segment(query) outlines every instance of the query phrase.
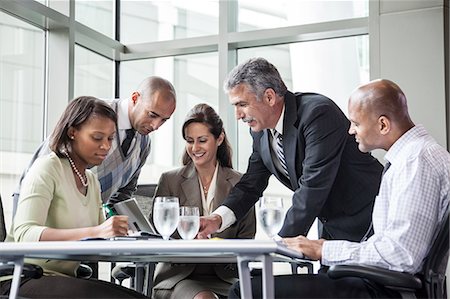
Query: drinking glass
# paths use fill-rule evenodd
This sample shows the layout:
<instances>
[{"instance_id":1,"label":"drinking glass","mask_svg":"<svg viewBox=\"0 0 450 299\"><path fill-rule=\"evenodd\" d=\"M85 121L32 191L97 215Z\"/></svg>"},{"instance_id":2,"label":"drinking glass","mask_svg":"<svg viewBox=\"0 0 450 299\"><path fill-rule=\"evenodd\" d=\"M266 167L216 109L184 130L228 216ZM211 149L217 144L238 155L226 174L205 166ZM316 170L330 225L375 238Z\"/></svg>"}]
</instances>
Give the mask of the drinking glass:
<instances>
[{"instance_id":1,"label":"drinking glass","mask_svg":"<svg viewBox=\"0 0 450 299\"><path fill-rule=\"evenodd\" d=\"M194 239L198 232L200 223L199 218L199 208L192 206L181 206L180 209L180 217L178 225L178 230L179 234L183 239L190 240Z\"/></svg>"},{"instance_id":2,"label":"drinking glass","mask_svg":"<svg viewBox=\"0 0 450 299\"><path fill-rule=\"evenodd\" d=\"M154 202L153 213L153 219L156 229L160 233L164 240L168 240L173 233L177 227L179 219L179 201L177 197L156 197Z\"/></svg>"},{"instance_id":3,"label":"drinking glass","mask_svg":"<svg viewBox=\"0 0 450 299\"><path fill-rule=\"evenodd\" d=\"M268 236L272 238L279 232L284 222L285 212L283 205L283 200L279 197L261 197L259 201L259 218L261 225Z\"/></svg>"}]
</instances>

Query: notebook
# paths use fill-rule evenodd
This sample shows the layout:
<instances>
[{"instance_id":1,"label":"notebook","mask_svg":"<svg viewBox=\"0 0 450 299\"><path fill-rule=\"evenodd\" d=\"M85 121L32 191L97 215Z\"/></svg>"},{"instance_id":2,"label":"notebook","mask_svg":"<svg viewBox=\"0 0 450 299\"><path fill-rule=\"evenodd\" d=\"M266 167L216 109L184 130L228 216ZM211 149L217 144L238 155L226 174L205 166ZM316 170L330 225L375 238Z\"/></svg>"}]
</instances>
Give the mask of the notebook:
<instances>
[{"instance_id":1,"label":"notebook","mask_svg":"<svg viewBox=\"0 0 450 299\"><path fill-rule=\"evenodd\" d=\"M150 237L152 236L156 236L160 237L160 235L155 229L144 214L138 204L135 198L130 198L130 199L123 201L114 204L114 208L119 215L124 215L128 216L129 229L133 232L129 235L136 236L146 236Z\"/></svg>"}]
</instances>

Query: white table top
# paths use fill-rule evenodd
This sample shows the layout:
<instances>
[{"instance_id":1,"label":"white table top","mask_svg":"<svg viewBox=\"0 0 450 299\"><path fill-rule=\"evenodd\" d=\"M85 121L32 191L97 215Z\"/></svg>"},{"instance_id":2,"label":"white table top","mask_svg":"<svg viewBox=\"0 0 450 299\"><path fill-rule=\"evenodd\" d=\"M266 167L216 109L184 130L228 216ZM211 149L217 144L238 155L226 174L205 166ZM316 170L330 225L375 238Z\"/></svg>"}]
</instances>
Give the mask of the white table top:
<instances>
[{"instance_id":1,"label":"white table top","mask_svg":"<svg viewBox=\"0 0 450 299\"><path fill-rule=\"evenodd\" d=\"M301 259L302 255L271 240L245 240L241 239L231 240L174 240L166 241L158 239L149 240L81 241L30 242L10 243L3 243L0 247L0 260L10 260L11 257L18 256L23 256L31 258L86 260L86 256L93 260L106 261L170 261L174 262L174 257L183 256L183 259L190 258L196 258L215 257L232 258L238 255L243 256L253 256L267 254L272 254L297 259Z\"/></svg>"}]
</instances>

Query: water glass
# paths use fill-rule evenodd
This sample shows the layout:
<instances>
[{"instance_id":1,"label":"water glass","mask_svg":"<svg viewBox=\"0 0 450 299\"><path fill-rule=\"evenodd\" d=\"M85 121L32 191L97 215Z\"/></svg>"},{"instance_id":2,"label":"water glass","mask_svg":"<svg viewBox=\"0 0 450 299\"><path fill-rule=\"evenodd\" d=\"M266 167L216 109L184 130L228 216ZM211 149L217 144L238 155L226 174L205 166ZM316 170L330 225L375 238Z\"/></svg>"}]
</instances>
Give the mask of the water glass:
<instances>
[{"instance_id":1,"label":"water glass","mask_svg":"<svg viewBox=\"0 0 450 299\"><path fill-rule=\"evenodd\" d=\"M168 240L173 233L177 227L179 220L179 201L177 197L156 197L154 202L153 211L153 221L158 232L160 233L164 240Z\"/></svg>"},{"instance_id":2,"label":"water glass","mask_svg":"<svg viewBox=\"0 0 450 299\"><path fill-rule=\"evenodd\" d=\"M183 239L190 240L194 239L198 232L200 224L199 215L199 208L192 206L181 206L180 209L180 216L178 226L178 233Z\"/></svg>"},{"instance_id":3,"label":"water glass","mask_svg":"<svg viewBox=\"0 0 450 299\"><path fill-rule=\"evenodd\" d=\"M285 215L285 211L283 206L283 202L282 198L278 197L261 197L259 201L259 218L261 225L268 236L272 238L279 232L284 222Z\"/></svg>"}]
</instances>

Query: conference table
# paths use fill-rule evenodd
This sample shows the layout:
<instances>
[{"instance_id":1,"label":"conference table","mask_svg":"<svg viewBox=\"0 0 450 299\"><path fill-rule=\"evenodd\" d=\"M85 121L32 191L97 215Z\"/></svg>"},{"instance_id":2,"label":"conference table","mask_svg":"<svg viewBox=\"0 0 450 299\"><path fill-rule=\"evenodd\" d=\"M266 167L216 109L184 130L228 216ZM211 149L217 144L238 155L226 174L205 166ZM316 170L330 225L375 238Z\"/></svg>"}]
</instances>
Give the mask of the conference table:
<instances>
[{"instance_id":1,"label":"conference table","mask_svg":"<svg viewBox=\"0 0 450 299\"><path fill-rule=\"evenodd\" d=\"M141 240L119 239L121 240L100 240L40 242L3 243L0 247L0 262L13 262L15 266L9 298L17 298L24 258L56 259L63 260L90 261L121 262L134 262L140 264L162 262L185 263L224 263L237 262L241 292L242 298L252 299L249 262L261 262L262 269L263 295L264 299L274 298L273 261L302 262L302 255L272 240L245 240L241 239L225 240L163 240L159 239Z\"/></svg>"}]
</instances>

